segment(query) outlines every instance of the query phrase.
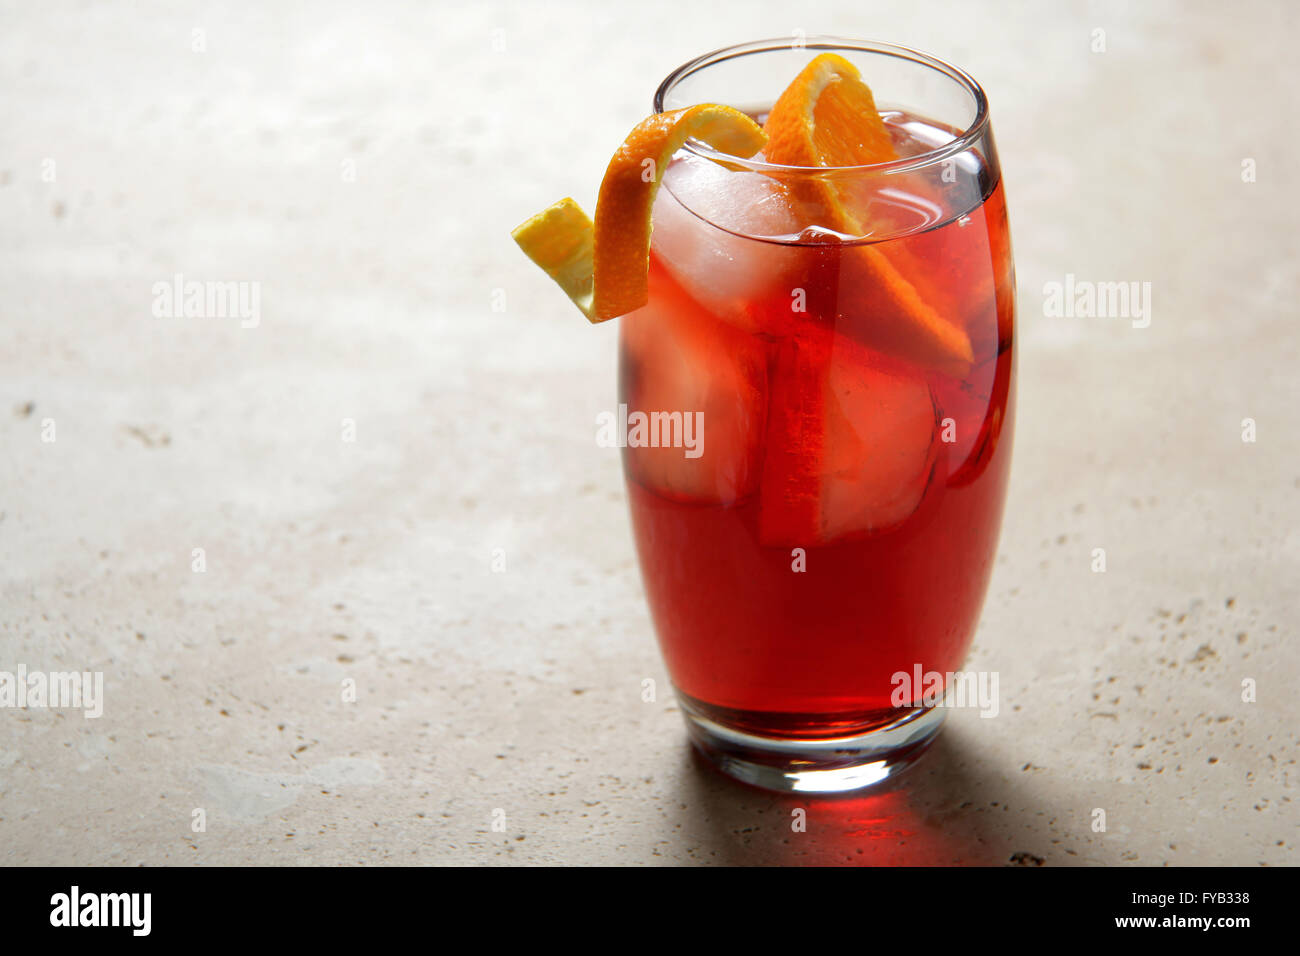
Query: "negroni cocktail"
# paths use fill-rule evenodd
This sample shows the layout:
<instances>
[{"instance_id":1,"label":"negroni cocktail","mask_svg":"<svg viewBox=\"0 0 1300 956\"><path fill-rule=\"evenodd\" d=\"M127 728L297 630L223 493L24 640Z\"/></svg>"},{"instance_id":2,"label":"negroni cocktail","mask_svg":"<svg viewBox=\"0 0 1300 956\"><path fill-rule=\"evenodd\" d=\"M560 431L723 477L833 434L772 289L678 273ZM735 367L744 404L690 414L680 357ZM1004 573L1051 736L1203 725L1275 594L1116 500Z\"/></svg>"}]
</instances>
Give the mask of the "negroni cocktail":
<instances>
[{"instance_id":1,"label":"negroni cocktail","mask_svg":"<svg viewBox=\"0 0 1300 956\"><path fill-rule=\"evenodd\" d=\"M763 786L814 791L852 789L869 784L909 761L933 738L943 714L921 702L919 686L900 699L898 674L957 671L969 646L993 563L1008 473L1014 405L1014 278L1003 189L982 92L961 72L909 50L841 41L800 47L754 44L698 59L666 80L655 101L658 113L635 131L607 170L587 251L573 209L556 208L522 228L521 243L595 320L620 315L619 401L643 430L621 442L632 519L647 599L665 659L696 744L727 772ZM699 423L699 435L685 435L681 424Z\"/></svg>"}]
</instances>

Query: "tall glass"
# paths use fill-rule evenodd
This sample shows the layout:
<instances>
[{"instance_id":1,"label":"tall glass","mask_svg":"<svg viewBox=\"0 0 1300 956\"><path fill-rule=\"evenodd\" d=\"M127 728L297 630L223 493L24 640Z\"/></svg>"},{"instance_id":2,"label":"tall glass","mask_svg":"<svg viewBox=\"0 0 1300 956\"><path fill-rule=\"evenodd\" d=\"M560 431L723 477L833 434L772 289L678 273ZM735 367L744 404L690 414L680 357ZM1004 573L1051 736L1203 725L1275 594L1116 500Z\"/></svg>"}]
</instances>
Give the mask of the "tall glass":
<instances>
[{"instance_id":1,"label":"tall glass","mask_svg":"<svg viewBox=\"0 0 1300 956\"><path fill-rule=\"evenodd\" d=\"M872 90L901 158L880 165L810 169L728 157L692 140L673 158L655 205L648 305L621 319L619 395L628 426L623 463L648 606L694 744L726 773L771 789L828 792L869 787L915 759L938 732L946 709L922 676L958 673L975 628L995 555L1009 466L1014 408L1014 276L1003 190L984 92L966 73L925 54L882 43L815 38L743 44L702 56L671 73L654 96L656 113L704 102L732 105L761 121L784 87L816 54L830 50L852 61ZM920 327L934 315L965 333L970 351L961 357L930 349ZM845 235L817 199L828 182L862 214L862 234Z\"/></svg>"}]
</instances>

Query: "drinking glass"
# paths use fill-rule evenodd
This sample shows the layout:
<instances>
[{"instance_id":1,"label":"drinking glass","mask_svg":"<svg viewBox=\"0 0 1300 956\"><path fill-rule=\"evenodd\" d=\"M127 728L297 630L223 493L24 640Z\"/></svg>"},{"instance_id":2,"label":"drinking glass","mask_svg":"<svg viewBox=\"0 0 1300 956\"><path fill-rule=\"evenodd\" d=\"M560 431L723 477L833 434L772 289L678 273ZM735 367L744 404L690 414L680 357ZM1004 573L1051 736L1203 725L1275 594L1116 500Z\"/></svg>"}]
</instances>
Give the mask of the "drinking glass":
<instances>
[{"instance_id":1,"label":"drinking glass","mask_svg":"<svg viewBox=\"0 0 1300 956\"><path fill-rule=\"evenodd\" d=\"M968 74L929 55L887 43L821 38L744 43L699 57L669 74L653 96L656 113L704 102L731 105L762 121L787 83L818 53L833 52L852 62L871 89L900 157L887 163L841 168L790 167L728 156L689 140L667 168L654 210L648 305L620 320L619 403L627 440L622 460L646 597L664 657L694 745L724 772L775 791L853 791L882 781L916 759L938 733L973 634L994 560L1011 454L1015 390L1014 277L1003 186L984 92ZM970 351L959 358L926 345L924 323L964 332ZM817 201L827 183L862 215L853 235Z\"/></svg>"}]
</instances>

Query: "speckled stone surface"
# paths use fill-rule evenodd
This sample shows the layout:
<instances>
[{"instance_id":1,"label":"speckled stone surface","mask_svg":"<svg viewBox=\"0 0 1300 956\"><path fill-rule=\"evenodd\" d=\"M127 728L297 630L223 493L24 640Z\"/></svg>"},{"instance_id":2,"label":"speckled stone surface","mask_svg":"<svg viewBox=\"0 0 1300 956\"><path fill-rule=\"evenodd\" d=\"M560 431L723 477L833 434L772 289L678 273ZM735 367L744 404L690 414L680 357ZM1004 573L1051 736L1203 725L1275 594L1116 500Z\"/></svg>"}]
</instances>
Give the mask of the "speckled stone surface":
<instances>
[{"instance_id":1,"label":"speckled stone surface","mask_svg":"<svg viewBox=\"0 0 1300 956\"><path fill-rule=\"evenodd\" d=\"M1082 5L878 7L844 4L656 4L651 14L605 4L132 5L10 5L0 37L0 669L103 671L104 716L54 709L0 710L0 864L679 863L1296 864L1298 537L1297 375L1296 12L1286 4ZM690 755L650 628L628 527L617 453L594 445L594 416L614 403L614 325L590 329L508 239L508 230L541 206L570 193L591 209L600 171L667 71L706 49L796 29L893 39L966 66L988 89L1006 177L1022 298L1019 415L1012 485L997 567L968 667L1001 673L1002 715L991 721L957 710L934 750L891 791L833 802L770 796L724 780ZM1065 278L1152 282L1151 324L1044 316L1042 289ZM261 321L156 317L153 288L176 276L258 283ZM662 688L653 704L640 699L646 677Z\"/></svg>"}]
</instances>

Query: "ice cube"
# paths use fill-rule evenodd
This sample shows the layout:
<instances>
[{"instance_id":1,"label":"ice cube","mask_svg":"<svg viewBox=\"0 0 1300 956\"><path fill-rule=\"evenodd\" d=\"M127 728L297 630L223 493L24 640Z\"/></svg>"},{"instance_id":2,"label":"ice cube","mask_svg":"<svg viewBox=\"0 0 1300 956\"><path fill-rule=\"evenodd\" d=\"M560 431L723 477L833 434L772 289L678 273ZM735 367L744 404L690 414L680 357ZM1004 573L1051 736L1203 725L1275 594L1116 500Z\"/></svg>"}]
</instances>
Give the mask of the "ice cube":
<instances>
[{"instance_id":1,"label":"ice cube","mask_svg":"<svg viewBox=\"0 0 1300 956\"><path fill-rule=\"evenodd\" d=\"M759 306L777 299L792 301L801 250L787 243L802 231L788 192L782 183L758 172L730 170L707 160L682 151L667 170L653 212L653 248L670 273L694 299L727 320L753 332L756 328L754 314Z\"/></svg>"},{"instance_id":2,"label":"ice cube","mask_svg":"<svg viewBox=\"0 0 1300 956\"><path fill-rule=\"evenodd\" d=\"M926 380L883 362L841 334L810 334L781 343L771 370L764 461L760 490L760 538L768 546L792 547L822 545L890 529L909 517L919 507L934 469L936 450L936 412Z\"/></svg>"},{"instance_id":3,"label":"ice cube","mask_svg":"<svg viewBox=\"0 0 1300 956\"><path fill-rule=\"evenodd\" d=\"M658 493L675 499L699 503L731 504L754 493L757 482L765 410L766 350L762 341L723 322L691 300L655 258L651 258L650 299L646 307L621 318L621 402L627 405L629 432L624 461L631 477ZM656 416L640 438L662 439L667 429L670 438L680 421L683 443L634 444L632 415ZM695 447L685 447L688 437Z\"/></svg>"}]
</instances>

